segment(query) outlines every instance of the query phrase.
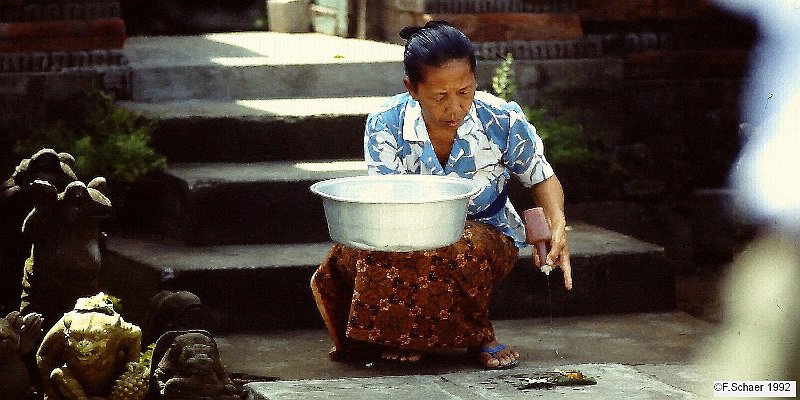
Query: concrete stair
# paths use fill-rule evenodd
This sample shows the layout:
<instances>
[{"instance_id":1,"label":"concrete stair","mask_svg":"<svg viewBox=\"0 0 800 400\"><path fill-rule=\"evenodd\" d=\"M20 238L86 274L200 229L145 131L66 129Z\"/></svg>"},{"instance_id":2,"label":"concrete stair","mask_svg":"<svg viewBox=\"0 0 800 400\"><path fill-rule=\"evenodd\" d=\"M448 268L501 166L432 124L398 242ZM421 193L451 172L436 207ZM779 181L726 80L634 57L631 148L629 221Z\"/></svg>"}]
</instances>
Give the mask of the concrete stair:
<instances>
[{"instance_id":1,"label":"concrete stair","mask_svg":"<svg viewBox=\"0 0 800 400\"><path fill-rule=\"evenodd\" d=\"M150 228L171 238L193 245L282 243L304 243L330 241L320 200L310 192L309 185L325 179L366 174L366 166L362 160L317 160L312 162L205 163L188 163L172 164L160 179L152 181L147 191L158 195L148 197L150 204L138 202L136 213L153 222Z\"/></svg>"},{"instance_id":2,"label":"concrete stair","mask_svg":"<svg viewBox=\"0 0 800 400\"><path fill-rule=\"evenodd\" d=\"M128 40L125 49L134 70L132 77L132 100L144 102L159 102L190 99L210 99L221 100L256 99L318 98L390 95L402 91L402 46L313 34L290 34L271 32L243 32L171 37L135 37Z\"/></svg>"},{"instance_id":3,"label":"concrete stair","mask_svg":"<svg viewBox=\"0 0 800 400\"><path fill-rule=\"evenodd\" d=\"M378 107L386 100L386 96L367 97L271 99L207 100L181 100L151 103L147 102L125 101L119 103L124 107L158 122L153 138L153 145L172 162L250 162L270 160L340 158L363 158L363 138L364 120L367 114Z\"/></svg>"},{"instance_id":4,"label":"concrete stair","mask_svg":"<svg viewBox=\"0 0 800 400\"><path fill-rule=\"evenodd\" d=\"M104 253L103 288L124 300L127 318L147 328L150 321L149 299L159 290L189 290L200 296L212 319L214 331L233 332L322 326L308 286L310 276L331 246L321 202L307 188L318 180L366 173L362 158L363 125L366 114L376 109L386 96L402 91L402 46L308 34L282 34L261 32L181 37L131 38L124 49L132 67L133 98L119 104L155 121L154 146L169 159L169 169L133 187L124 203L126 227L111 234ZM592 226L576 224L571 235L576 290L565 292L557 272L547 281L542 274L534 273L529 253L524 253L511 277L497 289L492 308L495 318L667 310L675 307L674 273L659 247Z\"/></svg>"},{"instance_id":5,"label":"concrete stair","mask_svg":"<svg viewBox=\"0 0 800 400\"><path fill-rule=\"evenodd\" d=\"M195 246L171 242L132 238L112 237L108 242L104 262L104 280L116 295L126 300L126 315L147 327L149 316L148 299L159 290L190 290L202 299L214 322L214 331L227 332L322 327L309 285L311 275L333 244L329 242L278 244ZM517 266L494 294L490 310L495 319L528 317L588 315L600 313L661 311L675 309L674 271L663 255L663 248L617 233L586 224L574 224L570 232L574 287L570 292L563 288L562 276L557 270L549 277L535 271L529 250L522 250Z\"/></svg>"}]
</instances>

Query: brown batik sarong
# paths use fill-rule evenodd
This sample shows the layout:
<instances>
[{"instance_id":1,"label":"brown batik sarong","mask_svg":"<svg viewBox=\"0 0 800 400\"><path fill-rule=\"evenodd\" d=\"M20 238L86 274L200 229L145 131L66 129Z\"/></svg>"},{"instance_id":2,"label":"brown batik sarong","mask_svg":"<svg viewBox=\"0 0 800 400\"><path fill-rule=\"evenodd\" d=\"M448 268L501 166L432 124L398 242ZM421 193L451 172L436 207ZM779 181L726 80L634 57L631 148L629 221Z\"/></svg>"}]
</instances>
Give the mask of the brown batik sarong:
<instances>
[{"instance_id":1,"label":"brown batik sarong","mask_svg":"<svg viewBox=\"0 0 800 400\"><path fill-rule=\"evenodd\" d=\"M345 352L349 339L382 345L417 350L479 346L495 339L489 316L489 300L492 287L503 279L515 264L519 252L512 240L494 228L484 224L468 221L462 238L453 245L434 250L410 252L382 252L352 249L336 243L311 279L311 284L317 304L338 351Z\"/></svg>"}]
</instances>

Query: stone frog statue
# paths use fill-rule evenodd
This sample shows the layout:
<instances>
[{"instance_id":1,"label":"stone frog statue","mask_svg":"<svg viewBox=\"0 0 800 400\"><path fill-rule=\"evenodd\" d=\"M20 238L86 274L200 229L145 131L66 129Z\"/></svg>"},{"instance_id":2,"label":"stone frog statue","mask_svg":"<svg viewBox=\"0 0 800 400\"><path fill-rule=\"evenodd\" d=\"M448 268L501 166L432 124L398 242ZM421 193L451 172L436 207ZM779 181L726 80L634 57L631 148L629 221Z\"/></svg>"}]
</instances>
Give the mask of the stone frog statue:
<instances>
[{"instance_id":1,"label":"stone frog statue","mask_svg":"<svg viewBox=\"0 0 800 400\"><path fill-rule=\"evenodd\" d=\"M102 292L95 296L79 299L73 310L65 314L47 333L36 355L45 400L59 400L115 399L141 400L147 395L147 377L149 371L131 367L138 364L141 348L141 329L137 326L124 321L119 314L115 312L108 298ZM121 393L127 388L129 393Z\"/></svg>"},{"instance_id":2,"label":"stone frog statue","mask_svg":"<svg viewBox=\"0 0 800 400\"><path fill-rule=\"evenodd\" d=\"M13 311L4 318L0 319L0 398L24 400L35 398L35 391L31 383L31 377L25 360L34 348L36 343L43 333L41 315L33 313L23 316L19 312Z\"/></svg>"},{"instance_id":3,"label":"stone frog statue","mask_svg":"<svg viewBox=\"0 0 800 400\"><path fill-rule=\"evenodd\" d=\"M0 241L0 311L3 315L12 310L18 310L21 291L21 286L24 262L30 254L30 243L23 239L21 231L23 222L34 206L34 191L30 185L37 180L48 182L60 192L64 190L68 184L78 179L72 169L76 160L68 153L58 153L51 149L43 149L21 161L10 178L0 184L0 237L4 239Z\"/></svg>"},{"instance_id":4,"label":"stone frog statue","mask_svg":"<svg viewBox=\"0 0 800 400\"><path fill-rule=\"evenodd\" d=\"M156 345L153 356L153 362L156 362L156 357L163 353L151 379L151 392L159 391L160 399L169 400L242 400L241 394L231 381L221 362L216 343L208 332L199 330L168 332L160 338Z\"/></svg>"},{"instance_id":5,"label":"stone frog statue","mask_svg":"<svg viewBox=\"0 0 800 400\"><path fill-rule=\"evenodd\" d=\"M22 285L23 290L20 308L22 312L37 312L43 315L48 326L73 307L77 299L99 292L99 279L101 264L100 244L103 236L100 225L111 213L111 201L99 190L104 188L105 180L97 177L88 186L79 181L70 182L61 194L50 182L34 181L30 186L36 198L36 205L25 220L22 228L23 236L32 243L30 259L25 263Z\"/></svg>"}]
</instances>

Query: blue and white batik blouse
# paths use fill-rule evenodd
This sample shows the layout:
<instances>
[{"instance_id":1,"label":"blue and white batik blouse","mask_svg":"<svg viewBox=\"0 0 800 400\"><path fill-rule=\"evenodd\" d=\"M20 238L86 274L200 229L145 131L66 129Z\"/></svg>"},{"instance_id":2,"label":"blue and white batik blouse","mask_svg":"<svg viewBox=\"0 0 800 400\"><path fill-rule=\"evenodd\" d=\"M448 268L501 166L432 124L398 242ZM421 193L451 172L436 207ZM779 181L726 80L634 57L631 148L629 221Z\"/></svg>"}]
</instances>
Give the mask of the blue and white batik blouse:
<instances>
[{"instance_id":1,"label":"blue and white batik blouse","mask_svg":"<svg viewBox=\"0 0 800 400\"><path fill-rule=\"evenodd\" d=\"M494 226L514 240L518 247L525 246L525 232L520 217L509 200L507 195L510 173L514 174L527 188L550 177L554 172L544 155L543 144L535 129L526 119L518 104L514 102L507 102L488 93L477 91L471 109L458 129L447 163L443 166L437 158L423 119L420 105L407 93L395 95L386 102L378 112L368 115L365 131L365 157L369 175L388 174L427 174L456 176L470 179L481 188L469 202L468 218Z\"/></svg>"}]
</instances>

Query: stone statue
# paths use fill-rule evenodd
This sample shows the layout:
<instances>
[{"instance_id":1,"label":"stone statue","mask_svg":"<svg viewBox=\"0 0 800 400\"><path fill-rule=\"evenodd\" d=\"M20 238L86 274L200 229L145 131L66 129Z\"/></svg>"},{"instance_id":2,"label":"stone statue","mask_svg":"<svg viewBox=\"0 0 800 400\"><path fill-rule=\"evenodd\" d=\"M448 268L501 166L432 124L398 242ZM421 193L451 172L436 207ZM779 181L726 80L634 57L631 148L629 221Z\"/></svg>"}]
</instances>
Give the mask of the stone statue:
<instances>
[{"instance_id":1,"label":"stone statue","mask_svg":"<svg viewBox=\"0 0 800 400\"><path fill-rule=\"evenodd\" d=\"M42 149L29 158L21 161L10 178L0 185L0 237L4 238L0 242L0 312L4 315L10 311L19 309L24 261L30 256L30 243L24 240L21 233L23 221L35 206L33 192L29 186L36 180L48 182L60 192L64 190L69 183L78 180L72 169L75 161L69 153L57 153L51 149Z\"/></svg>"},{"instance_id":2,"label":"stone statue","mask_svg":"<svg viewBox=\"0 0 800 400\"><path fill-rule=\"evenodd\" d=\"M114 311L113 305L102 292L94 296L79 299L73 310L65 314L47 333L36 355L45 400L127 399L136 400L143 399L147 393L146 376L149 372L133 365L138 364L141 348L141 329L137 326L126 322ZM130 373L139 374L138 379L143 387L126 394L119 393L123 388L132 386L120 384L121 379L134 380Z\"/></svg>"},{"instance_id":3,"label":"stone statue","mask_svg":"<svg viewBox=\"0 0 800 400\"><path fill-rule=\"evenodd\" d=\"M43 332L41 315L33 313L23 316L14 310L6 317L0 320L0 398L24 400L35 398L35 390L31 383L31 377L25 361L32 351Z\"/></svg>"},{"instance_id":4,"label":"stone statue","mask_svg":"<svg viewBox=\"0 0 800 400\"><path fill-rule=\"evenodd\" d=\"M194 294L188 291L177 291L175 292L164 290L159 292L150 299L150 309L152 317L152 322L148 334L151 339L147 340L149 342L155 342L160 336L169 331L175 331L193 329L208 329L209 321L206 320L203 310L201 299Z\"/></svg>"},{"instance_id":5,"label":"stone statue","mask_svg":"<svg viewBox=\"0 0 800 400\"><path fill-rule=\"evenodd\" d=\"M60 195L56 187L45 181L34 181L30 186L36 206L23 223L23 236L32 243L31 257L24 265L22 302L20 308L22 312L37 312L43 314L46 323L51 324L67 311L71 310L77 299L98 293L101 261L100 242L102 237L101 222L111 214L111 201L98 189L103 189L106 181L102 178L95 178L88 186L79 181L70 182Z\"/></svg>"},{"instance_id":6,"label":"stone statue","mask_svg":"<svg viewBox=\"0 0 800 400\"><path fill-rule=\"evenodd\" d=\"M161 400L242 400L240 391L235 387L221 363L216 343L208 332L197 330L168 332L159 339L153 354L153 363L160 359L151 379L151 391L158 391Z\"/></svg>"}]
</instances>

